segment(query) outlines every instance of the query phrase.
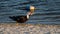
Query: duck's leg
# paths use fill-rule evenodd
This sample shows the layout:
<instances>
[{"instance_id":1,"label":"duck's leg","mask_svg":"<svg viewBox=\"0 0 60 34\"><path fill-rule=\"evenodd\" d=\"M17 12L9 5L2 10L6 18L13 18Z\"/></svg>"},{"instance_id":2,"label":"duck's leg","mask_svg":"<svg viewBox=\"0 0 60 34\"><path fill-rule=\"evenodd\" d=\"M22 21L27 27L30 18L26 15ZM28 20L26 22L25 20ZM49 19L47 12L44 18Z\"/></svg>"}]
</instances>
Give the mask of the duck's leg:
<instances>
[{"instance_id":1,"label":"duck's leg","mask_svg":"<svg viewBox=\"0 0 60 34\"><path fill-rule=\"evenodd\" d=\"M19 24L16 20L16 26L20 25Z\"/></svg>"}]
</instances>

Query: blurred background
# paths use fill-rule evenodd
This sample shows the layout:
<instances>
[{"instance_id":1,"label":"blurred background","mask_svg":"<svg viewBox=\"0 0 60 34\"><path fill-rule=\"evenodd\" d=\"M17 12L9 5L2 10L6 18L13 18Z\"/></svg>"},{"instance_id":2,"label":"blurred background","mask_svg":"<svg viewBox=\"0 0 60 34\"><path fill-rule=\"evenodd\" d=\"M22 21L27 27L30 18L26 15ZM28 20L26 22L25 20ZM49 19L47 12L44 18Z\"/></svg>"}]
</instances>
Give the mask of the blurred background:
<instances>
[{"instance_id":1,"label":"blurred background","mask_svg":"<svg viewBox=\"0 0 60 34\"><path fill-rule=\"evenodd\" d=\"M33 24L60 24L60 0L0 0L0 23L16 23L16 21L14 21L8 17L11 16L15 16L26 15L27 11L25 10L20 10L21 7L24 7L28 5L32 5L36 7L34 8L38 8L40 10L35 10L34 15L30 16L30 19L26 22L24 23Z\"/></svg>"}]
</instances>

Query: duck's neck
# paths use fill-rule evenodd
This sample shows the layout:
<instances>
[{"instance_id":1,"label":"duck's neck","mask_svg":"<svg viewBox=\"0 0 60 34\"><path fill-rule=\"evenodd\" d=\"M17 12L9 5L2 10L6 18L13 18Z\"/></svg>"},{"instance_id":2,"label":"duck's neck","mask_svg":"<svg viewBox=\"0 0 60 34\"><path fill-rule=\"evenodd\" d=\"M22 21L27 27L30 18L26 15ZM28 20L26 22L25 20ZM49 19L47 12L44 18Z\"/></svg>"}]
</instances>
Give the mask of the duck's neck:
<instances>
[{"instance_id":1,"label":"duck's neck","mask_svg":"<svg viewBox=\"0 0 60 34\"><path fill-rule=\"evenodd\" d=\"M33 13L29 12L27 14L27 19L29 19L29 18L32 14Z\"/></svg>"}]
</instances>

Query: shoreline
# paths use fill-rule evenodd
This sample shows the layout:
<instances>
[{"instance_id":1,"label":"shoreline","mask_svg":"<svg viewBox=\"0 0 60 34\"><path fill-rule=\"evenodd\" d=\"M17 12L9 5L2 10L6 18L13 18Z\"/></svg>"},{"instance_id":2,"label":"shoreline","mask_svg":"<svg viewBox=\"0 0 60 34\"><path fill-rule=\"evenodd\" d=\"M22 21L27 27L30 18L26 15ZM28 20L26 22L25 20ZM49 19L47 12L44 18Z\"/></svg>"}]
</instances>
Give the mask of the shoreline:
<instances>
[{"instance_id":1,"label":"shoreline","mask_svg":"<svg viewBox=\"0 0 60 34\"><path fill-rule=\"evenodd\" d=\"M28 24L22 23L18 23L18 26L25 26L23 27L28 26L35 26L46 27L46 26L53 27L60 27L60 25L54 25L42 24ZM12 26L10 27L14 26L12 27L16 26L16 23L3 23L1 24L0 22L0 26L9 26L7 27Z\"/></svg>"},{"instance_id":2,"label":"shoreline","mask_svg":"<svg viewBox=\"0 0 60 34\"><path fill-rule=\"evenodd\" d=\"M40 25L36 24L37 25L29 24L19 24L17 27L16 24L0 24L0 34L3 34L1 33L6 34L59 34L60 32L60 25L48 25L38 24Z\"/></svg>"}]
</instances>

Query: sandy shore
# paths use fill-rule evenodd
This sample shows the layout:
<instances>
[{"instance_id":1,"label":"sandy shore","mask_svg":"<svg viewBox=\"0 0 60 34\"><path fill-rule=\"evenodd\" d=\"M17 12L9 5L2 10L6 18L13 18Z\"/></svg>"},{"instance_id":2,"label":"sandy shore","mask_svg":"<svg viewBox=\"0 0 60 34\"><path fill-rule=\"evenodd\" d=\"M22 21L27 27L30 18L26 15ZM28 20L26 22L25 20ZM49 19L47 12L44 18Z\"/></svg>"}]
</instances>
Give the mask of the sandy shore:
<instances>
[{"instance_id":1,"label":"sandy shore","mask_svg":"<svg viewBox=\"0 0 60 34\"><path fill-rule=\"evenodd\" d=\"M16 24L0 24L0 34L60 34L60 25L46 25L42 24L44 25L40 24L34 24L36 25L30 24L19 24L17 27Z\"/></svg>"}]
</instances>

